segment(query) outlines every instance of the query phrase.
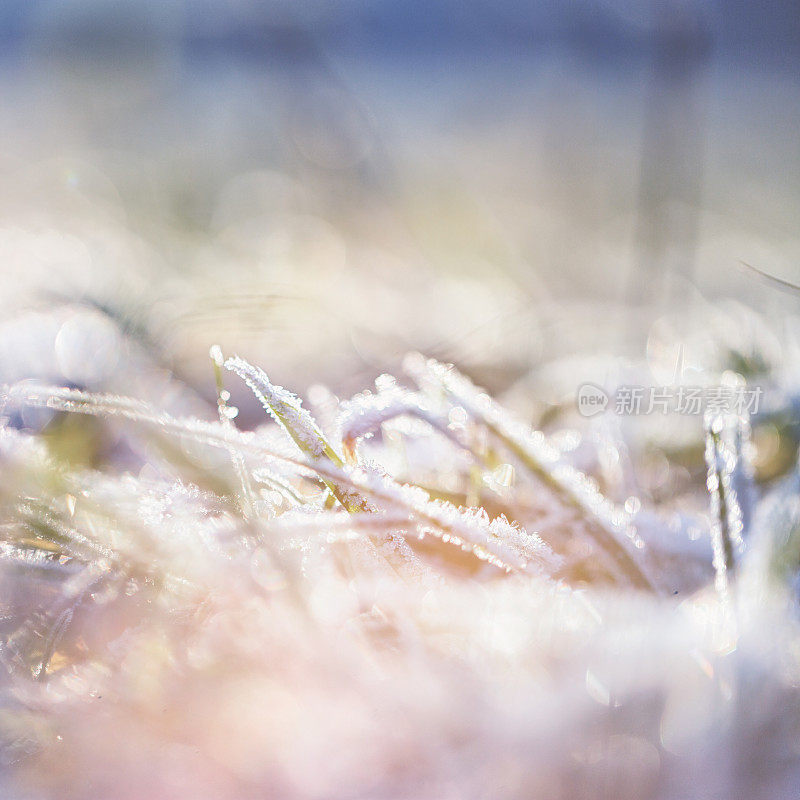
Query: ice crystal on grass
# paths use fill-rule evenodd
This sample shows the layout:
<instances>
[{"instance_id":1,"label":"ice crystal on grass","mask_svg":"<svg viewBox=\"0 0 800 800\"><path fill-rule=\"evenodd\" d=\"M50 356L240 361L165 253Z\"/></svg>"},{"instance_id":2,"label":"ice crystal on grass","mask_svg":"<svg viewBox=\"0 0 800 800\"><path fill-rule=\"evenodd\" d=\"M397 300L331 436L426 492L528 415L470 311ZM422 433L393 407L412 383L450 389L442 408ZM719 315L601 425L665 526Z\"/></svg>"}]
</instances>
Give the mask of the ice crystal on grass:
<instances>
[{"instance_id":1,"label":"ice crystal on grass","mask_svg":"<svg viewBox=\"0 0 800 800\"><path fill-rule=\"evenodd\" d=\"M225 362L225 367L239 375L247 384L268 412L296 444L302 453L314 461L322 460L327 461L336 467L342 467L343 460L328 442L308 411L303 408L299 398L282 387L272 384L262 370L237 357L229 359ZM363 501L351 492L323 478L331 493L347 510L356 511L364 509Z\"/></svg>"},{"instance_id":2,"label":"ice crystal on grass","mask_svg":"<svg viewBox=\"0 0 800 800\"><path fill-rule=\"evenodd\" d=\"M408 416L416 418L424 422L460 447L466 447L462 440L448 425L447 419L434 412L424 396L400 388L393 382L388 382L387 376L383 376L376 382L380 388L377 394L367 392L355 396L341 405L338 422L345 450L354 460L357 443L360 439L370 437L379 430L383 424L401 417Z\"/></svg>"},{"instance_id":3,"label":"ice crystal on grass","mask_svg":"<svg viewBox=\"0 0 800 800\"><path fill-rule=\"evenodd\" d=\"M455 405L464 409L470 417L482 424L532 473L549 487L567 504L575 507L588 516L593 523L592 528L602 548L607 551L624 575L636 585L643 588L653 588L642 562L642 556L636 552L643 544L624 509L617 508L601 494L593 480L569 465L560 462L558 451L549 444L541 432L531 430L514 418L485 392L477 387L451 365L446 365L417 354L410 354L403 363L406 371L428 394L442 394Z\"/></svg>"},{"instance_id":4,"label":"ice crystal on grass","mask_svg":"<svg viewBox=\"0 0 800 800\"><path fill-rule=\"evenodd\" d=\"M239 430L221 384L206 419L178 417L131 398L26 383L1 389L0 398L10 421L23 405L56 411L51 428L37 433L0 424L1 741L13 797L138 798L143 796L222 800L264 795L296 800L326 797L593 797L605 793L626 800L757 795L740 759L768 762L774 748L785 755L766 784L769 796L791 796L800 762L792 753L793 721L800 709L795 612L800 538L797 471L768 487L759 503L744 461L750 431L741 424L709 433L708 472L717 545L732 545L724 576L737 575L736 629L726 623L727 600L714 592L709 520L697 510L657 508L644 496L618 509L540 433L529 429L450 367L412 358L418 392L381 376L374 392L342 403L325 394L330 417L325 436L294 395L271 384L261 370L237 359L228 362L263 402L272 417L254 431ZM71 463L55 438L65 415L99 424L120 447L90 465ZM641 592L636 570L644 571L631 525L650 551L646 572L660 592ZM702 471L704 438L698 429L693 456ZM601 555L617 568L591 571ZM354 443L378 431L367 448ZM395 450L409 454L401 468Z\"/></svg>"},{"instance_id":5,"label":"ice crystal on grass","mask_svg":"<svg viewBox=\"0 0 800 800\"><path fill-rule=\"evenodd\" d=\"M731 439L738 443L739 420L719 414L708 414L705 419L706 439L705 457L707 468L707 486L711 500L712 538L717 589L725 597L737 565L737 560L742 554L744 547L743 533L744 519L734 480L737 468L742 469L738 462L741 457Z\"/></svg>"},{"instance_id":6,"label":"ice crystal on grass","mask_svg":"<svg viewBox=\"0 0 800 800\"><path fill-rule=\"evenodd\" d=\"M451 503L441 500L434 500L421 488L397 483L387 476L374 471L358 471L353 473L354 480L374 502L392 508L406 510L412 523L423 533L427 533L472 553L481 559L510 572L520 570L532 572L551 571L557 567L560 561L539 537L525 532L501 517L491 520L484 509L458 508Z\"/></svg>"},{"instance_id":7,"label":"ice crystal on grass","mask_svg":"<svg viewBox=\"0 0 800 800\"><path fill-rule=\"evenodd\" d=\"M338 466L342 465L342 460L329 444L307 410L303 408L301 400L295 395L281 387L271 383L263 371L240 358L234 357L225 361L225 368L240 376L251 389L267 411L292 439L303 453L313 458L327 457L330 461Z\"/></svg>"}]
</instances>

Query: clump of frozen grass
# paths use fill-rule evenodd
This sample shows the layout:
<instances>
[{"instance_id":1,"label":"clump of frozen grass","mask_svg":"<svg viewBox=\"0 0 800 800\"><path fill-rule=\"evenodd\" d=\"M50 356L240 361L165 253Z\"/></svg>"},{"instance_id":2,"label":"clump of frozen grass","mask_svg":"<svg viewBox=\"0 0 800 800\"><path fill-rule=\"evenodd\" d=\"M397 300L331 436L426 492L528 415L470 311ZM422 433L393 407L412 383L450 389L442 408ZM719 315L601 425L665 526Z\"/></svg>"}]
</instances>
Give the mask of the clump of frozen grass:
<instances>
[{"instance_id":1,"label":"clump of frozen grass","mask_svg":"<svg viewBox=\"0 0 800 800\"><path fill-rule=\"evenodd\" d=\"M641 549L642 544L624 509L614 507L599 491L594 481L571 466L562 462L558 453L538 431L532 431L509 414L485 392L477 387L451 365L446 365L413 353L406 358L404 366L407 373L416 380L422 389L433 395L441 394L454 405L463 409L474 420L480 424L526 468L555 492L565 504L575 506L592 522L592 529L600 544L626 576L640 587L652 587L640 558L631 552L631 547Z\"/></svg>"},{"instance_id":2,"label":"clump of frozen grass","mask_svg":"<svg viewBox=\"0 0 800 800\"><path fill-rule=\"evenodd\" d=\"M227 367L241 376L266 408L312 462L326 461L332 468L320 471L322 480L346 510L353 512L374 510L376 504L405 509L421 534L431 533L445 543L452 544L504 570L525 570L543 560L555 563L549 548L537 536L528 534L501 517L491 520L483 509L461 509L441 500L433 501L425 491L417 487L401 486L373 466L365 463L360 469L336 476L332 470L344 467L344 463L296 396L272 384L262 371L237 358L226 362ZM433 419L426 409L410 395L395 390L389 403L384 396L376 403L371 403L363 396L347 404L342 427L344 442L351 442L368 432L372 432L384 422L401 414L413 413ZM392 539L397 548L408 557L411 553L400 535ZM351 458L355 459L355 449L350 447Z\"/></svg>"},{"instance_id":3,"label":"clump of frozen grass","mask_svg":"<svg viewBox=\"0 0 800 800\"><path fill-rule=\"evenodd\" d=\"M341 457L330 444L307 410L303 408L301 400L295 395L279 386L271 383L265 373L259 368L252 366L241 358L235 357L225 361L225 367L240 376L248 385L267 411L295 443L301 452L313 462L326 462L337 468L341 468L344 462ZM346 508L351 511L365 510L365 501L348 489L322 475L323 481L333 496Z\"/></svg>"},{"instance_id":4,"label":"clump of frozen grass","mask_svg":"<svg viewBox=\"0 0 800 800\"><path fill-rule=\"evenodd\" d=\"M413 356L406 363L417 389L382 376L375 391L340 403L335 424L321 428L295 395L272 384L261 369L212 350L218 394L214 419L180 418L131 398L30 384L0 390L3 415L28 405L98 418L120 449L95 468L70 463L47 435L0 426L0 568L4 614L0 726L7 797L141 798L350 797L790 797L800 772L792 722L800 709L800 637L794 617L798 551L797 472L784 479L757 505L745 457L750 429L743 421L710 425L706 442L711 528L687 515L674 530L654 509L620 510L559 451L450 366ZM223 365L247 382L276 424L241 432L221 377ZM714 565L725 581L723 597L708 589L714 575L709 554L705 583L694 592L676 541L692 532L715 542ZM737 629L725 624L729 597L736 597ZM606 565L588 574L583 565L588 557Z\"/></svg>"}]
</instances>

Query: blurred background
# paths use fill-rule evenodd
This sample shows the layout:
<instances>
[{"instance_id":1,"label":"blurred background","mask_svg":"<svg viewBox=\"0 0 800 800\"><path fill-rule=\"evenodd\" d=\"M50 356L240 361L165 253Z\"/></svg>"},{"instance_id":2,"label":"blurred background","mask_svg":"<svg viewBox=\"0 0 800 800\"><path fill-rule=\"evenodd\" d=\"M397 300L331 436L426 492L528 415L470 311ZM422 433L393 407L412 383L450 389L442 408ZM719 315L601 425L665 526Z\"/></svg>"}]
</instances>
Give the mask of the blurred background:
<instances>
[{"instance_id":1,"label":"blurred background","mask_svg":"<svg viewBox=\"0 0 800 800\"><path fill-rule=\"evenodd\" d=\"M654 323L689 308L703 327L707 302L721 300L776 318L795 310L800 298L769 286L741 261L787 281L800 282L800 3L793 0L602 0L522 2L497 0L3 0L0 11L0 383L32 378L141 396L184 409L215 394L207 348L214 343L262 365L273 379L304 393L316 381L346 393L361 388L413 348L456 363L495 392L521 385L546 397L575 386L531 380L555 360L641 354L652 350ZM243 423L255 420L255 406L244 406Z\"/></svg>"}]
</instances>

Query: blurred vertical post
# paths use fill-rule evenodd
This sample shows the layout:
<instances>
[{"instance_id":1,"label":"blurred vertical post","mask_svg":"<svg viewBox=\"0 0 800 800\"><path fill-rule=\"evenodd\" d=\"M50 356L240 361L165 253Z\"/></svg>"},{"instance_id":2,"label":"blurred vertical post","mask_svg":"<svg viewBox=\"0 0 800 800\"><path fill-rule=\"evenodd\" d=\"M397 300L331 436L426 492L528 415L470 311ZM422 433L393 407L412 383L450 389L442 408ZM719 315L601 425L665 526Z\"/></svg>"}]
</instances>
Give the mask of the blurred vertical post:
<instances>
[{"instance_id":1,"label":"blurred vertical post","mask_svg":"<svg viewBox=\"0 0 800 800\"><path fill-rule=\"evenodd\" d=\"M702 116L698 100L699 87L710 50L710 35L697 0L653 0L654 34L652 70L645 108L636 230L635 260L629 286L629 298L632 303L675 302L680 285L694 276L696 248L702 189L703 161Z\"/></svg>"}]
</instances>

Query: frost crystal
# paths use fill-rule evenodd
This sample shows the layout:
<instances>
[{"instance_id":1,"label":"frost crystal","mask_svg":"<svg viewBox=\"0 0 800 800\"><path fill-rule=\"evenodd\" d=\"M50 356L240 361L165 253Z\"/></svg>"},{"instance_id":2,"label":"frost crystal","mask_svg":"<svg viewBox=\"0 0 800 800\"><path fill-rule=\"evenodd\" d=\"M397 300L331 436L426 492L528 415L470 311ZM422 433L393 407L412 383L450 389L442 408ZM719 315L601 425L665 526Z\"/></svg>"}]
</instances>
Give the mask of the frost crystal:
<instances>
[{"instance_id":1,"label":"frost crystal","mask_svg":"<svg viewBox=\"0 0 800 800\"><path fill-rule=\"evenodd\" d=\"M301 400L295 395L282 387L271 383L263 370L238 357L226 359L224 367L238 375L245 381L267 411L295 442L302 452L315 458L326 457L336 464L341 464L341 460L326 441L322 433L307 410L303 409Z\"/></svg>"},{"instance_id":2,"label":"frost crystal","mask_svg":"<svg viewBox=\"0 0 800 800\"><path fill-rule=\"evenodd\" d=\"M638 586L651 589L652 584L631 548L641 550L644 544L638 536L627 512L615 506L602 495L595 482L576 469L561 462L557 449L551 446L541 432L533 431L515 419L496 402L453 367L424 357L417 353L406 356L403 369L428 393L442 392L456 405L465 409L472 418L481 423L499 440L534 474L548 486L567 504L577 508L595 522L593 530L601 545L617 563L624 574Z\"/></svg>"}]
</instances>

